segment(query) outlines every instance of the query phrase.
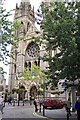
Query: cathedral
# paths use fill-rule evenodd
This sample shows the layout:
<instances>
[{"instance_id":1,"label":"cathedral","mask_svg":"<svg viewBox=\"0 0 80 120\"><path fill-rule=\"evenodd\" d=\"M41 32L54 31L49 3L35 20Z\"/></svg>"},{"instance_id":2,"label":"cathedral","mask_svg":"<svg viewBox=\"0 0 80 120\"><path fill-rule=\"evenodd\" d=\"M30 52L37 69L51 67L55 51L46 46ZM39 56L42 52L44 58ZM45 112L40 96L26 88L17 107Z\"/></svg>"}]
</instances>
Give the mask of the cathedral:
<instances>
[{"instance_id":1,"label":"cathedral","mask_svg":"<svg viewBox=\"0 0 80 120\"><path fill-rule=\"evenodd\" d=\"M24 84L23 85L21 76L23 75L24 69L25 68L30 67L28 68L32 68L32 64L34 64L38 66L41 66L43 70L46 69L46 68L48 64L39 59L39 55L41 57L43 57L46 51L45 50L43 46L39 46L38 44L34 42L33 38L34 36L38 36L40 33L40 32L35 26L35 16L34 7L32 8L29 0L22 0L20 4L20 6L19 7L17 3L16 6L14 18L14 21L18 21L20 23L19 27L16 31L16 36L20 38L23 38L17 42L17 47L12 46L11 51L12 54L13 52L13 56L10 58L9 75L9 91L11 92L14 88L18 88L20 87L25 89L26 91L25 97L29 98L30 96L33 97L37 95L38 87L38 81L29 80L25 80L26 82L26 84Z\"/></svg>"},{"instance_id":2,"label":"cathedral","mask_svg":"<svg viewBox=\"0 0 80 120\"><path fill-rule=\"evenodd\" d=\"M21 39L17 42L16 47L14 46L12 46L11 50L11 54L14 55L10 58L9 73L9 77L8 90L11 94L13 90L21 89L20 88L25 90L25 92L21 92L20 94L15 94L19 92L15 92L14 97L19 99L22 100L27 98L29 101L30 97L33 98L34 98L38 95L39 85L39 80L35 80L29 79L30 80L24 80L22 76L23 76L24 70L26 68L30 68L31 71L33 63L34 64L42 68L42 70L46 70L46 67L48 67L48 63L43 61L43 60L39 58L42 58L46 53L46 51L43 45L39 46L34 40L34 37L36 37L40 35L41 31L39 31L35 25L35 15L34 6L32 9L32 7L29 0L22 0L20 4L20 6L19 7L17 3L16 5L14 19L14 21L18 21L20 25L19 26L15 33L16 37ZM57 93L59 93L59 90L63 92L64 92L64 96L62 96L61 95L62 99L66 99L68 94L66 94L72 90L67 89L69 90L65 92L64 91L62 87L63 84L61 83L65 83L63 81L59 81L58 85L58 89L59 88ZM51 97L51 91L49 84L47 90L45 90L45 96L47 97ZM59 53L58 47L57 49L53 51L49 51L52 53L50 53L53 57L58 51ZM49 2L57 1L55 0L44 0L47 6L48 4L49 6ZM75 91L73 88L74 91L72 91L73 93L71 94L72 96L71 100L75 101L75 98L73 96ZM40 20L38 22L40 25ZM60 97L60 95L59 96L56 97ZM25 81L25 83L23 82ZM55 92L54 90L53 92Z\"/></svg>"}]
</instances>

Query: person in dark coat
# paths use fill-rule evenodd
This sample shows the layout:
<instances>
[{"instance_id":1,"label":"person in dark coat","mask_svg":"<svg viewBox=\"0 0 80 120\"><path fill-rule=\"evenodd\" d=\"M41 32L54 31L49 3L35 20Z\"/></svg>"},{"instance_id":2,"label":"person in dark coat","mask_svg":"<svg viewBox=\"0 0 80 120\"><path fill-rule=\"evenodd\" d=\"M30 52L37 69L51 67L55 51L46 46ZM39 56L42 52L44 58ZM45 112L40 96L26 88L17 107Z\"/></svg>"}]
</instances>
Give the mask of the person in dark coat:
<instances>
[{"instance_id":1,"label":"person in dark coat","mask_svg":"<svg viewBox=\"0 0 80 120\"><path fill-rule=\"evenodd\" d=\"M75 108L77 112L77 120L80 120L80 97L79 97L75 104Z\"/></svg>"},{"instance_id":2,"label":"person in dark coat","mask_svg":"<svg viewBox=\"0 0 80 120\"><path fill-rule=\"evenodd\" d=\"M69 97L68 99L66 109L67 113L68 111L70 116L71 116L71 110L70 112L71 106L71 102Z\"/></svg>"},{"instance_id":3,"label":"person in dark coat","mask_svg":"<svg viewBox=\"0 0 80 120\"><path fill-rule=\"evenodd\" d=\"M37 100L35 99L33 103L35 107L35 112L39 111L38 110L37 105Z\"/></svg>"},{"instance_id":4,"label":"person in dark coat","mask_svg":"<svg viewBox=\"0 0 80 120\"><path fill-rule=\"evenodd\" d=\"M8 99L8 105L11 104L12 106L12 99L11 95Z\"/></svg>"},{"instance_id":5,"label":"person in dark coat","mask_svg":"<svg viewBox=\"0 0 80 120\"><path fill-rule=\"evenodd\" d=\"M30 105L32 105L32 97L30 95Z\"/></svg>"}]
</instances>

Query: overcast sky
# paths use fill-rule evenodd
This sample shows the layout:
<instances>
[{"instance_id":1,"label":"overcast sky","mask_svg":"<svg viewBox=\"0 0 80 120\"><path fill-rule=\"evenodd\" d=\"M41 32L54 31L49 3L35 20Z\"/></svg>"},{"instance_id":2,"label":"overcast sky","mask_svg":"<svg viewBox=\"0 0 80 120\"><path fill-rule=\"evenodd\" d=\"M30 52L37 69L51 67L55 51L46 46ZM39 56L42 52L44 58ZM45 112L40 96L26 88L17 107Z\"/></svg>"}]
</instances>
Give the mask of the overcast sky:
<instances>
[{"instance_id":1,"label":"overcast sky","mask_svg":"<svg viewBox=\"0 0 80 120\"><path fill-rule=\"evenodd\" d=\"M5 0L5 2L4 6L8 12L9 11L15 9L16 3L18 3L20 5L21 0ZM37 10L40 4L40 2L43 0L30 0L32 7L34 4L35 12ZM7 85L8 83L8 78L9 70L9 66L5 66L1 63L0 62L0 66L4 67L4 69L7 73L7 75L5 75L5 77L7 80ZM11 16L10 18L11 22L13 20L13 16Z\"/></svg>"},{"instance_id":2,"label":"overcast sky","mask_svg":"<svg viewBox=\"0 0 80 120\"><path fill-rule=\"evenodd\" d=\"M20 4L21 0L5 0L5 8L6 6L7 10L11 10L15 8L16 3ZM33 4L35 7L35 9L37 9L41 1L42 0L30 0L32 6Z\"/></svg>"}]
</instances>

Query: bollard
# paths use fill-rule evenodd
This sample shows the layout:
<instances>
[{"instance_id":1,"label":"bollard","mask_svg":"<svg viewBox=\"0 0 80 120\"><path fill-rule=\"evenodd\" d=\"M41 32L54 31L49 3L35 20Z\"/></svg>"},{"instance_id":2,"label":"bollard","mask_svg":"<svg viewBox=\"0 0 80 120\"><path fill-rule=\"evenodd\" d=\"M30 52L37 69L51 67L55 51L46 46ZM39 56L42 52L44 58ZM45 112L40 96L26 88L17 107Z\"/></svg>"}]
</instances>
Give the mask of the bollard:
<instances>
[{"instance_id":1,"label":"bollard","mask_svg":"<svg viewBox=\"0 0 80 120\"><path fill-rule=\"evenodd\" d=\"M69 109L67 107L67 120L69 120Z\"/></svg>"},{"instance_id":2,"label":"bollard","mask_svg":"<svg viewBox=\"0 0 80 120\"><path fill-rule=\"evenodd\" d=\"M69 120L69 113L67 113L67 120Z\"/></svg>"},{"instance_id":3,"label":"bollard","mask_svg":"<svg viewBox=\"0 0 80 120\"><path fill-rule=\"evenodd\" d=\"M45 116L45 106L43 104L43 116Z\"/></svg>"}]
</instances>

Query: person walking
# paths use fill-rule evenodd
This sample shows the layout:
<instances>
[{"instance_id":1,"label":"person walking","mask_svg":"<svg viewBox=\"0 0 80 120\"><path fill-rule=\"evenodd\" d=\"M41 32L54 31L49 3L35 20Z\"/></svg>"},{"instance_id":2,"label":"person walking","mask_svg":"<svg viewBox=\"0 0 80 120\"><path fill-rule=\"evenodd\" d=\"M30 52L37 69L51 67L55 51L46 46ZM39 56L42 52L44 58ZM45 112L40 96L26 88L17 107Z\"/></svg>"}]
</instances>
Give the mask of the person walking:
<instances>
[{"instance_id":1,"label":"person walking","mask_svg":"<svg viewBox=\"0 0 80 120\"><path fill-rule=\"evenodd\" d=\"M12 98L13 97L9 96L8 101L8 105L11 104L12 106Z\"/></svg>"},{"instance_id":2,"label":"person walking","mask_svg":"<svg viewBox=\"0 0 80 120\"><path fill-rule=\"evenodd\" d=\"M66 110L69 114L71 117L71 109L70 111L71 107L71 102L69 97L68 99L66 109Z\"/></svg>"},{"instance_id":3,"label":"person walking","mask_svg":"<svg viewBox=\"0 0 80 120\"><path fill-rule=\"evenodd\" d=\"M3 115L3 106L4 108L3 103L4 101L1 94L0 97L0 110Z\"/></svg>"},{"instance_id":4,"label":"person walking","mask_svg":"<svg viewBox=\"0 0 80 120\"><path fill-rule=\"evenodd\" d=\"M32 105L32 97L30 95L30 105Z\"/></svg>"},{"instance_id":5,"label":"person walking","mask_svg":"<svg viewBox=\"0 0 80 120\"><path fill-rule=\"evenodd\" d=\"M35 107L35 112L39 111L38 110L37 105L37 100L35 98L33 103Z\"/></svg>"},{"instance_id":6,"label":"person walking","mask_svg":"<svg viewBox=\"0 0 80 120\"><path fill-rule=\"evenodd\" d=\"M80 97L79 97L75 104L75 108L77 112L77 120L80 120Z\"/></svg>"}]
</instances>

